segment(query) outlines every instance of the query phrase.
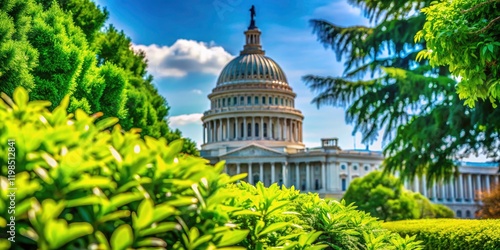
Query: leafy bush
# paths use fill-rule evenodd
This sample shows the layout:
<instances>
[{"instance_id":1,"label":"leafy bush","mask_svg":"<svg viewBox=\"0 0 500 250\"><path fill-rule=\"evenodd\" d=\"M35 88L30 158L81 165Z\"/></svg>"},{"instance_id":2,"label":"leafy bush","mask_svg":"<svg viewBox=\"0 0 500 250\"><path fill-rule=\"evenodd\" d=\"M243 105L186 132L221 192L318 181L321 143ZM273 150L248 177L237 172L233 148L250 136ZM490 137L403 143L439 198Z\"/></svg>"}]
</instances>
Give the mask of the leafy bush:
<instances>
[{"instance_id":1,"label":"leafy bush","mask_svg":"<svg viewBox=\"0 0 500 250\"><path fill-rule=\"evenodd\" d=\"M248 231L240 230L229 224L228 206L220 206L228 194L221 188L239 178L222 174L223 162L212 167L204 159L179 153L182 148L182 141L176 141L167 146L165 139L141 138L137 131L122 132L119 124L110 129L118 120L113 117L94 122L99 115L90 116L78 109L73 115L66 112L69 101L67 96L52 113L47 110L49 103L45 101L28 102L28 93L19 87L14 93L14 102L4 94L0 103L0 152L10 152L15 154L15 163L7 161L7 153L3 153L1 160L0 226L2 233L7 232L6 226L15 223L15 244L2 237L0 241L0 248L6 248L11 244L14 249L78 249L91 247L95 249L122 249L152 247L156 249L203 249L235 245L245 237ZM7 187L15 187L15 214L10 207L10 192ZM9 172L8 162L11 168L16 173ZM15 221L11 222L11 216L15 216Z\"/></svg>"},{"instance_id":2,"label":"leafy bush","mask_svg":"<svg viewBox=\"0 0 500 250\"><path fill-rule=\"evenodd\" d=\"M350 185L343 197L347 203L354 203L361 210L369 213L373 216L385 221L389 221L424 218L453 218L454 214L452 210L445 206L431 203L427 198L420 194L404 189L400 181L395 177L390 175L386 175L379 171L375 171L370 173L362 178L356 178Z\"/></svg>"},{"instance_id":3,"label":"leafy bush","mask_svg":"<svg viewBox=\"0 0 500 250\"><path fill-rule=\"evenodd\" d=\"M240 245L248 249L271 249L275 247L281 247L280 249L409 249L421 249L420 242L415 241L415 237L409 237L403 238L382 228L379 221L372 217L367 213L356 210L355 206L332 200L320 199L318 195L314 193L303 194L293 188L288 189L284 187L280 188L275 184L268 188L264 188L261 182L254 186L243 182L238 185L228 186L228 193L240 193L229 200L226 204L232 206L241 206L244 210L237 210L230 213L234 223L238 225L240 229L249 230L250 232L247 237Z\"/></svg>"},{"instance_id":4,"label":"leafy bush","mask_svg":"<svg viewBox=\"0 0 500 250\"><path fill-rule=\"evenodd\" d=\"M423 220L413 220L383 223L382 226L385 228L398 233L402 236L416 236L416 239L423 241L426 249L500 249L500 220L475 220L453 219L425 219Z\"/></svg>"},{"instance_id":5,"label":"leafy bush","mask_svg":"<svg viewBox=\"0 0 500 250\"><path fill-rule=\"evenodd\" d=\"M380 227L380 223L366 213L357 211L353 205L320 199L317 194L301 194L293 188L280 188L275 184L267 189L259 182L255 187L247 183L231 184L247 175L229 176L223 173L224 162L210 167L207 160L180 153L183 141L176 141L167 146L166 139L142 138L136 130L124 132L113 117L96 121L100 114L90 116L78 109L73 115L66 112L70 97L65 97L60 105L50 112L46 101L28 101L28 93L19 87L14 93L14 101L3 94L0 103L0 151L15 154L15 159L9 159L8 153L1 157L0 229L10 235L0 238L0 248L27 249L222 249L325 249L420 249L419 243L411 237L403 238Z\"/></svg>"}]
</instances>

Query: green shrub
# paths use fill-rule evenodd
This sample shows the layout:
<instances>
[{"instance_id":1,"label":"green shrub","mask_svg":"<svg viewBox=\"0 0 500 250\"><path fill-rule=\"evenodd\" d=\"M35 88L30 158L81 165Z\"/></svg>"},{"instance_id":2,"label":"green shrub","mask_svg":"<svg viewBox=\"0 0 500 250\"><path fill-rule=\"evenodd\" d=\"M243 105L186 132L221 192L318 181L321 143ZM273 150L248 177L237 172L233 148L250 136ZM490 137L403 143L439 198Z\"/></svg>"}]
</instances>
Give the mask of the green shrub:
<instances>
[{"instance_id":1,"label":"green shrub","mask_svg":"<svg viewBox=\"0 0 500 250\"><path fill-rule=\"evenodd\" d=\"M347 205L343 202L320 199L318 194L308 193L309 194L300 193L292 187L288 189L284 187L280 188L275 184L268 188L263 187L262 183L257 183L256 187L243 182L239 184L228 187L228 193L238 193L225 204L232 206L241 206L242 210L238 210L229 213L234 223L238 225L240 229L249 230L247 238L239 244L247 249L267 249L275 247L282 247L281 249L410 249L421 249L420 242L415 241L415 237L409 237L403 238L382 228L379 221L367 213L359 211L352 205Z\"/></svg>"},{"instance_id":2,"label":"green shrub","mask_svg":"<svg viewBox=\"0 0 500 250\"><path fill-rule=\"evenodd\" d=\"M403 238L382 228L377 220L345 203L320 199L317 194L302 194L293 188L280 188L275 184L266 189L260 182L255 187L244 182L232 184L247 174L230 177L222 172L224 163L209 166L207 160L181 153L182 141L175 141L168 146L165 139L141 138L137 130L123 131L114 118L108 118L95 122L99 115L90 116L80 110L67 114L69 98L65 97L60 105L51 112L47 110L49 103L44 101L28 102L28 93L19 87L14 93L14 101L3 94L0 103L0 152L6 152L0 159L1 168L0 183L0 230L7 233L14 222L12 234L0 240L0 248L27 249L257 249L420 249L419 242L410 237ZM11 192L15 192L15 210L11 206ZM9 158L8 152L15 155L15 162Z\"/></svg>"},{"instance_id":3,"label":"green shrub","mask_svg":"<svg viewBox=\"0 0 500 250\"><path fill-rule=\"evenodd\" d=\"M453 219L425 219L423 220L413 220L383 223L382 226L385 228L398 233L402 236L416 236L416 239L423 241L426 249L500 249L500 220L475 220Z\"/></svg>"},{"instance_id":4,"label":"green shrub","mask_svg":"<svg viewBox=\"0 0 500 250\"><path fill-rule=\"evenodd\" d=\"M15 244L2 237L0 241L0 248L31 249L111 249L145 248L166 249L203 249L235 245L247 236L248 231L236 229L230 225L228 211L236 209L220 205L229 195L221 188L238 179L222 173L223 163L211 167L204 159L179 153L182 148L182 141L176 141L167 146L165 139L141 138L138 131L123 132L118 124L110 129L118 120L114 118L107 118L95 123L98 116L90 116L78 109L73 115L66 112L69 98L65 98L59 106L51 112L46 109L50 104L44 101L28 102L28 93L19 87L14 93L14 101L3 94L0 103L0 146L1 158L0 228L3 233L8 231L6 225L11 224L11 216L15 216ZM10 197L8 187L15 187L15 210L10 209ZM15 153L15 164L7 161L7 152ZM7 164L15 167L15 179Z\"/></svg>"}]
</instances>

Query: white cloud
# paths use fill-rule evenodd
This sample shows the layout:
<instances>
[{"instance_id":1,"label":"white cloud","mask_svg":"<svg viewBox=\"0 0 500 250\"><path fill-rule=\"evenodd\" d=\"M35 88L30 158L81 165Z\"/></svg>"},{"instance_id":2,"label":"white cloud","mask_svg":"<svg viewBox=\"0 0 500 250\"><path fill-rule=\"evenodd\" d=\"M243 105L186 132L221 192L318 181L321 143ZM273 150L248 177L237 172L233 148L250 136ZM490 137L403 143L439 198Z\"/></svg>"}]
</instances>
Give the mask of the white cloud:
<instances>
[{"instance_id":1,"label":"white cloud","mask_svg":"<svg viewBox=\"0 0 500 250\"><path fill-rule=\"evenodd\" d=\"M148 62L148 71L156 77L181 77L185 76L189 73L198 72L216 75L221 72L221 69L234 57L226 51L220 46L215 46L213 42L208 43L182 39L178 39L172 46L160 46L155 44L147 45L133 45L133 48L143 50L146 54Z\"/></svg>"},{"instance_id":2,"label":"white cloud","mask_svg":"<svg viewBox=\"0 0 500 250\"><path fill-rule=\"evenodd\" d=\"M181 126L189 124L202 124L201 119L201 117L204 115L200 113L194 113L192 114L187 114L175 116L170 117L169 120L171 126L175 127L177 126Z\"/></svg>"},{"instance_id":3,"label":"white cloud","mask_svg":"<svg viewBox=\"0 0 500 250\"><path fill-rule=\"evenodd\" d=\"M330 21L337 24L341 23L345 26L356 25L369 25L369 20L363 17L362 9L358 7L354 7L345 0L340 1L334 1L326 5L318 7L313 11L312 18L316 19L324 19ZM309 20L311 17L308 16Z\"/></svg>"},{"instance_id":4,"label":"white cloud","mask_svg":"<svg viewBox=\"0 0 500 250\"><path fill-rule=\"evenodd\" d=\"M202 94L202 91L199 89L194 89L190 92L200 95Z\"/></svg>"}]
</instances>

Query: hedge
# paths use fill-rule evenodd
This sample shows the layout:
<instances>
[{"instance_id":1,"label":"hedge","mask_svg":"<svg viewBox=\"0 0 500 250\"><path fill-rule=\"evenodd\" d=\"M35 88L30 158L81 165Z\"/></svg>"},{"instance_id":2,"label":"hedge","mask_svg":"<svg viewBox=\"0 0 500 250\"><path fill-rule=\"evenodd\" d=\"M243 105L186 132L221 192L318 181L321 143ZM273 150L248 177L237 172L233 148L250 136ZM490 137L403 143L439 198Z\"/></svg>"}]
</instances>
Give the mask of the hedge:
<instances>
[{"instance_id":1,"label":"hedge","mask_svg":"<svg viewBox=\"0 0 500 250\"><path fill-rule=\"evenodd\" d=\"M183 141L175 141L168 145L164 139L141 138L138 130L123 131L114 118L99 119L100 114L89 115L80 110L71 113L67 112L69 97L64 98L61 104L51 112L46 108L51 104L45 101L28 101L28 94L23 88L17 88L12 99L3 94L0 103L0 151L5 153L0 157L1 172L0 179L0 249L111 249L115 250L132 249L358 249L422 249L415 237L403 237L382 228L379 221L345 203L320 199L318 194L303 194L293 188L279 187L275 184L267 188L261 183L254 186L244 182L234 183L247 175L229 176L223 172L224 162L212 166L205 159L180 153Z\"/></svg>"},{"instance_id":2,"label":"hedge","mask_svg":"<svg viewBox=\"0 0 500 250\"><path fill-rule=\"evenodd\" d=\"M392 222L387 222L382 224L383 227L391 231L399 233L402 236L416 236L416 239L423 241L426 249L500 249L500 220L479 220L457 219L425 219L423 220L412 220Z\"/></svg>"}]
</instances>

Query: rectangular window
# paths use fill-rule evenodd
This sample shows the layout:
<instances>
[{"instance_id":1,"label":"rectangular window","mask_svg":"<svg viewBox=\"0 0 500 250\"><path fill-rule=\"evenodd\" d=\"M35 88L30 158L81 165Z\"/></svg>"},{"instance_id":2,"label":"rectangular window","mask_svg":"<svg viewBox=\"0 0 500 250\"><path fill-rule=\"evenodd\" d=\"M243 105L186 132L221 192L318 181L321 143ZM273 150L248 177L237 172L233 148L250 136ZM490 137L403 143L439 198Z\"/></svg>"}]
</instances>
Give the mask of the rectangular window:
<instances>
[{"instance_id":1,"label":"rectangular window","mask_svg":"<svg viewBox=\"0 0 500 250\"><path fill-rule=\"evenodd\" d=\"M251 125L253 124L249 123L247 125L248 132L247 130L247 137L251 137L252 135L252 126Z\"/></svg>"},{"instance_id":2,"label":"rectangular window","mask_svg":"<svg viewBox=\"0 0 500 250\"><path fill-rule=\"evenodd\" d=\"M218 101L218 106L216 107L220 108L221 106L221 102L219 98Z\"/></svg>"},{"instance_id":3,"label":"rectangular window","mask_svg":"<svg viewBox=\"0 0 500 250\"><path fill-rule=\"evenodd\" d=\"M236 106L237 104L237 97L234 97L233 100L233 106Z\"/></svg>"},{"instance_id":4,"label":"rectangular window","mask_svg":"<svg viewBox=\"0 0 500 250\"><path fill-rule=\"evenodd\" d=\"M266 98L264 97L262 97L262 104L266 104Z\"/></svg>"},{"instance_id":5,"label":"rectangular window","mask_svg":"<svg viewBox=\"0 0 500 250\"><path fill-rule=\"evenodd\" d=\"M272 105L272 97L269 97L269 104Z\"/></svg>"},{"instance_id":6,"label":"rectangular window","mask_svg":"<svg viewBox=\"0 0 500 250\"><path fill-rule=\"evenodd\" d=\"M342 178L342 191L346 191L347 183L346 184L346 179L344 178Z\"/></svg>"},{"instance_id":7,"label":"rectangular window","mask_svg":"<svg viewBox=\"0 0 500 250\"><path fill-rule=\"evenodd\" d=\"M251 98L249 95L247 98L247 105L251 105Z\"/></svg>"},{"instance_id":8,"label":"rectangular window","mask_svg":"<svg viewBox=\"0 0 500 250\"><path fill-rule=\"evenodd\" d=\"M275 101L275 103L273 104L278 105L278 98L276 96Z\"/></svg>"},{"instance_id":9,"label":"rectangular window","mask_svg":"<svg viewBox=\"0 0 500 250\"><path fill-rule=\"evenodd\" d=\"M222 103L223 105L221 106L225 107L226 105L226 99L222 99Z\"/></svg>"},{"instance_id":10,"label":"rectangular window","mask_svg":"<svg viewBox=\"0 0 500 250\"><path fill-rule=\"evenodd\" d=\"M244 96L240 97L240 105L244 105L244 97L242 97Z\"/></svg>"},{"instance_id":11,"label":"rectangular window","mask_svg":"<svg viewBox=\"0 0 500 250\"><path fill-rule=\"evenodd\" d=\"M258 137L259 137L259 123L255 123L255 136Z\"/></svg>"},{"instance_id":12,"label":"rectangular window","mask_svg":"<svg viewBox=\"0 0 500 250\"><path fill-rule=\"evenodd\" d=\"M259 104L259 99L256 95L254 99L254 104L257 105Z\"/></svg>"},{"instance_id":13,"label":"rectangular window","mask_svg":"<svg viewBox=\"0 0 500 250\"><path fill-rule=\"evenodd\" d=\"M267 131L268 133L267 128L267 123L263 123L263 135L264 137L268 137L268 134Z\"/></svg>"},{"instance_id":14,"label":"rectangular window","mask_svg":"<svg viewBox=\"0 0 500 250\"><path fill-rule=\"evenodd\" d=\"M285 104L284 103L283 98L281 98L281 105Z\"/></svg>"}]
</instances>

